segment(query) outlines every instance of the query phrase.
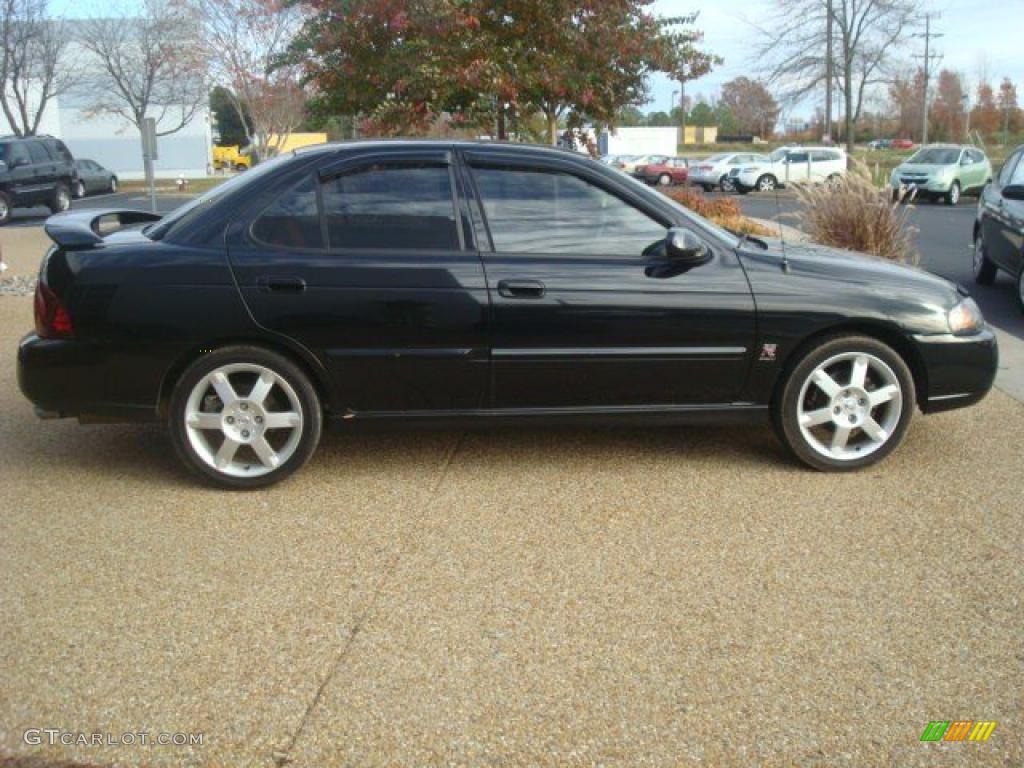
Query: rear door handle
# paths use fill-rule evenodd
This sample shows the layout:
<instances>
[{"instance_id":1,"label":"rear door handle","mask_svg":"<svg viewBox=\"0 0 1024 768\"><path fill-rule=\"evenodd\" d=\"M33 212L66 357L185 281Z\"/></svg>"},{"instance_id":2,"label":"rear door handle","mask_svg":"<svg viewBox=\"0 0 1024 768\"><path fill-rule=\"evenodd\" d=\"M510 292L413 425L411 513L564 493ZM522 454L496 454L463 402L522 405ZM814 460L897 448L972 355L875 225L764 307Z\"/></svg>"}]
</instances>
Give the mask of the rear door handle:
<instances>
[{"instance_id":1,"label":"rear door handle","mask_svg":"<svg viewBox=\"0 0 1024 768\"><path fill-rule=\"evenodd\" d=\"M257 284L260 290L269 292L286 293L298 293L304 291L306 287L306 283L303 279L296 277L262 277L257 280Z\"/></svg>"},{"instance_id":2,"label":"rear door handle","mask_svg":"<svg viewBox=\"0 0 1024 768\"><path fill-rule=\"evenodd\" d=\"M527 280L501 280L498 284L498 291L501 296L507 298L540 298L544 296L545 292L545 286L541 281Z\"/></svg>"}]
</instances>

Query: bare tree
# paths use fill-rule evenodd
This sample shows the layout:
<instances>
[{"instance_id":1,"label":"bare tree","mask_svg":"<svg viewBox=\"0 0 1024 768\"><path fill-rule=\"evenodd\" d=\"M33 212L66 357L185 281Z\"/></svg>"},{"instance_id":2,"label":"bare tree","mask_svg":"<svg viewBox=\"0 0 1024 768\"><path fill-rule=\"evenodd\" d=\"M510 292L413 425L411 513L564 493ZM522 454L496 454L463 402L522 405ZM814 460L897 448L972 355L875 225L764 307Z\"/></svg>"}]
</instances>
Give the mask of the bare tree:
<instances>
[{"instance_id":1,"label":"bare tree","mask_svg":"<svg viewBox=\"0 0 1024 768\"><path fill-rule=\"evenodd\" d=\"M908 36L907 32L919 22L919 0L776 0L777 12L772 14L770 27L759 27L762 42L756 53L770 83L774 85L785 101L791 104L803 99L820 88L824 92L829 70L826 54L828 46L828 12L831 7L833 43L832 75L844 101L845 140L849 151L854 147L854 127L860 118L866 94L875 86L892 82L893 54Z\"/></svg>"},{"instance_id":2,"label":"bare tree","mask_svg":"<svg viewBox=\"0 0 1024 768\"><path fill-rule=\"evenodd\" d=\"M51 101L73 88L78 78L78 70L70 66L67 57L68 36L62 20L48 18L46 0L0 0L0 107L12 130L19 136L34 135L38 132L45 109Z\"/></svg>"},{"instance_id":3,"label":"bare tree","mask_svg":"<svg viewBox=\"0 0 1024 768\"><path fill-rule=\"evenodd\" d=\"M201 48L198 19L181 0L144 0L141 15L116 18L99 18L85 22L78 43L95 57L96 78L90 83L90 91L96 95L91 111L120 116L141 130L145 117L157 118L158 136L173 134L188 125L208 100L206 66Z\"/></svg>"},{"instance_id":4,"label":"bare tree","mask_svg":"<svg viewBox=\"0 0 1024 768\"><path fill-rule=\"evenodd\" d=\"M306 94L301 84L301 64L284 62L284 55L305 21L304 11L296 3L285 3L280 0L194 0L204 25L215 82L227 88L233 106L254 152L263 159L279 151L289 136L304 121Z\"/></svg>"}]
</instances>

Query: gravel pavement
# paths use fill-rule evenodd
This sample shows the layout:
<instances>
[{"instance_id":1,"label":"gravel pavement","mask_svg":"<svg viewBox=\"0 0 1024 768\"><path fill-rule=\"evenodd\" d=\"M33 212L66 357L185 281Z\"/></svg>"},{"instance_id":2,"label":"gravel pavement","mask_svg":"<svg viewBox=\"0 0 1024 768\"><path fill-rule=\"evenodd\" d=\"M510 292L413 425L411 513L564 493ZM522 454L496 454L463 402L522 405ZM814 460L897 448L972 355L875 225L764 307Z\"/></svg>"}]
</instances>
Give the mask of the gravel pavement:
<instances>
[{"instance_id":1,"label":"gravel pavement","mask_svg":"<svg viewBox=\"0 0 1024 768\"><path fill-rule=\"evenodd\" d=\"M1024 763L1024 503L1024 405L997 391L972 410L915 418L905 444L881 466L855 475L814 474L789 460L766 428L364 432L332 428L309 466L287 483L258 493L224 493L198 485L178 465L164 430L154 426L81 426L72 421L38 422L16 388L13 347L31 324L31 297L0 298L0 574L0 764L42 766L62 760L91 765L214 766L470 765L743 766L1018 766ZM202 732L202 746L29 746L21 738L27 728L122 733ZM921 743L929 720L992 719L999 723L986 743ZM10 276L34 273L41 243L31 229L0 231Z\"/></svg>"}]
</instances>

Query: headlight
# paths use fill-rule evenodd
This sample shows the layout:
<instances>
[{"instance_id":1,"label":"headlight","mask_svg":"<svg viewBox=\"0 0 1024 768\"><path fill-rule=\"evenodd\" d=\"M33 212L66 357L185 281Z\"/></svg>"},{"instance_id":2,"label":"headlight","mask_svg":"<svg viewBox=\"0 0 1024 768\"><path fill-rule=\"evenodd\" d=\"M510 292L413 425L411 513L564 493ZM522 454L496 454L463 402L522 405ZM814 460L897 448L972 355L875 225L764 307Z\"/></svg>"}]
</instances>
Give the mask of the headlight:
<instances>
[{"instance_id":1,"label":"headlight","mask_svg":"<svg viewBox=\"0 0 1024 768\"><path fill-rule=\"evenodd\" d=\"M985 327L985 322L981 312L974 300L966 297L948 312L948 324L951 332L956 335L971 335L979 332Z\"/></svg>"}]
</instances>

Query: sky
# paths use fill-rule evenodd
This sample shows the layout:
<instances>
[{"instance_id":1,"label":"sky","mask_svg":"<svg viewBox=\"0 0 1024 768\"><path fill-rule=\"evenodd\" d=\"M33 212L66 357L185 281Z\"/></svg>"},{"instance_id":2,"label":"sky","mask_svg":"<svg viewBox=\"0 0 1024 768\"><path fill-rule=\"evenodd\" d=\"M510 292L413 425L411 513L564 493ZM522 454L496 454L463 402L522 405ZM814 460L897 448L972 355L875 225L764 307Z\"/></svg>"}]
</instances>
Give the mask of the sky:
<instances>
[{"instance_id":1,"label":"sky","mask_svg":"<svg viewBox=\"0 0 1024 768\"><path fill-rule=\"evenodd\" d=\"M1015 81L1024 101L1024 57L1020 49L1021 34L1024 29L1024 0L923 0L923 8L936 16L933 20L933 30L946 36L931 42L943 58L938 65L958 72L964 77L973 101L980 61L984 57L993 87L1006 75ZM681 16L695 11L700 14L695 26L704 32L704 49L725 58L724 64L705 77L687 84L687 95L693 97L703 93L707 98L717 94L723 83L742 75L757 76L757 63L754 57L757 35L752 23L769 26L775 5L773 0L656 0L653 6L654 12L663 17ZM678 85L657 74L651 80L651 100L643 111L667 110ZM809 100L792 109L793 117L810 117L815 108L823 105L823 94L816 102ZM911 61L910 54L923 54L923 40L916 39L897 55Z\"/></svg>"},{"instance_id":2,"label":"sky","mask_svg":"<svg viewBox=\"0 0 1024 768\"><path fill-rule=\"evenodd\" d=\"M1024 29L1024 0L922 0L923 7L934 15L933 30L946 35L933 43L943 58L938 66L953 69L963 75L973 100L981 59L985 61L993 87L1006 75L1015 81L1024 100L1024 57L1020 51L1021 34ZM752 24L770 25L775 0L654 0L654 13L664 17L682 16L692 12L699 12L696 26L704 32L704 49L724 58L724 64L705 77L687 84L687 94L694 98L701 94L708 98L717 95L723 83L739 76L757 77L758 73L754 52L758 34ZM141 0L50 0L54 14L75 17L116 13L130 14L133 6L141 6ZM677 85L660 74L651 79L651 99L643 111L668 110ZM809 99L793 108L788 116L809 118L825 98ZM910 55L923 53L923 40L913 40L899 55L911 62Z\"/></svg>"}]
</instances>

